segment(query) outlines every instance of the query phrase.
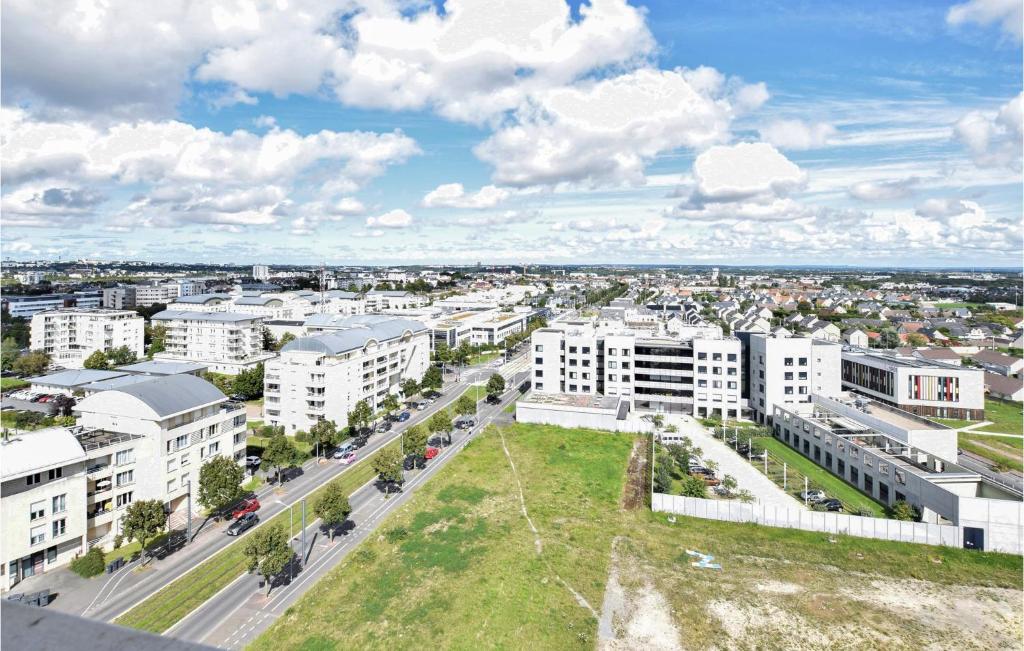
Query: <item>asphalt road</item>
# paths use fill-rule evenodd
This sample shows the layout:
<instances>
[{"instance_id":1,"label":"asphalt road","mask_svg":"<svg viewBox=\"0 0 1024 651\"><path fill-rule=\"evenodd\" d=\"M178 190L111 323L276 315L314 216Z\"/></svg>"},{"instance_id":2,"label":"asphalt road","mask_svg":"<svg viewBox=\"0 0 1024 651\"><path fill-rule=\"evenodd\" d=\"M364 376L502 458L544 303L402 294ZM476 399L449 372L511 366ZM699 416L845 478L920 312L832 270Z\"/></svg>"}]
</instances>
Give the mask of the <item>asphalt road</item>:
<instances>
[{"instance_id":1,"label":"asphalt road","mask_svg":"<svg viewBox=\"0 0 1024 651\"><path fill-rule=\"evenodd\" d=\"M139 562L128 565L112 575L105 575L101 581L86 583L87 589L96 591L90 603L87 595L76 595L68 601L79 607L87 603L83 610L74 609L76 613L90 618L111 621L192 569L199 563L255 529L250 530L238 538L223 534L228 522L213 524L211 520L194 538L191 544L161 560L149 561L146 571L136 572ZM321 485L352 467L332 462L320 464L315 458L302 466L302 474L282 484L283 493L278 493L276 484L266 486L256 493L261 502L260 517L261 523L284 511ZM469 369L463 373L460 382L444 386L442 398L422 411L413 411L410 419L404 423L397 423L388 433L372 435L366 446L359 451L359 459L364 459L376 450L397 439L406 428L425 421L434 412L451 404L467 385L488 379L493 369Z\"/></svg>"},{"instance_id":2,"label":"asphalt road","mask_svg":"<svg viewBox=\"0 0 1024 651\"><path fill-rule=\"evenodd\" d=\"M165 635L224 648L240 648L252 642L308 590L345 558L347 554L372 533L382 520L408 500L415 491L437 472L494 419L502 417L502 410L518 396L516 389L510 389L498 405L488 405L485 400L480 402L477 425L472 431L453 433L452 443L422 469L406 472L406 481L401 492L386 499L381 491L371 482L357 490L350 498L353 511L350 517L351 528L331 542L311 516L306 531L306 563L290 578L284 577L267 596L265 588L258 588L258 576L244 574L168 631ZM295 532L295 548L299 549L301 532ZM528 371L515 376L520 382L528 376Z\"/></svg>"}]
</instances>

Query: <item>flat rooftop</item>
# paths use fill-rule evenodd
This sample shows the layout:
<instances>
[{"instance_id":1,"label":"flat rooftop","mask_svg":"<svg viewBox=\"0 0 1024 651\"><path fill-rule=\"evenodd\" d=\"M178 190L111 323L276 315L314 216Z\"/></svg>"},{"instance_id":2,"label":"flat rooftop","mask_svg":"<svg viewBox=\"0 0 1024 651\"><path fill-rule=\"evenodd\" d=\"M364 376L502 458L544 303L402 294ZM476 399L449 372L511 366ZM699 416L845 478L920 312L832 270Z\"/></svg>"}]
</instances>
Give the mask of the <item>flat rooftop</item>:
<instances>
[{"instance_id":1,"label":"flat rooftop","mask_svg":"<svg viewBox=\"0 0 1024 651\"><path fill-rule=\"evenodd\" d=\"M613 410L617 408L620 398L616 396L607 396L599 394L540 393L532 392L520 399L519 403L527 403L556 406Z\"/></svg>"}]
</instances>

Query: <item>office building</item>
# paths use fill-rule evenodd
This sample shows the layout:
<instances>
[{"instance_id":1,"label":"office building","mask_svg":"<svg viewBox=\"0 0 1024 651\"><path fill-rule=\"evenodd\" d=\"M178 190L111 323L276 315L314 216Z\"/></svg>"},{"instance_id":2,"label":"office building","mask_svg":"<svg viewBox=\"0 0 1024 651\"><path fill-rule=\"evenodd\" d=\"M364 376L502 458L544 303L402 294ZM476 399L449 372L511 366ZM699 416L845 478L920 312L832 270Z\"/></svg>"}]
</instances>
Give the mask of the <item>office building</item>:
<instances>
[{"instance_id":1,"label":"office building","mask_svg":"<svg viewBox=\"0 0 1024 651\"><path fill-rule=\"evenodd\" d=\"M205 364L210 371L233 375L274 357L274 353L263 351L263 331L262 318L254 315L229 312L210 312L166 310L152 316L152 324L166 327L164 343L165 351L155 354L153 358L162 361L191 361Z\"/></svg>"},{"instance_id":2,"label":"office building","mask_svg":"<svg viewBox=\"0 0 1024 651\"><path fill-rule=\"evenodd\" d=\"M812 402L774 406L773 431L775 437L877 501L889 506L898 501L908 502L919 510L922 522L957 525L960 529L965 546L982 550L1000 550L1019 554L1024 533L1024 504L1018 491L995 483L948 459L956 459L956 431L903 411L851 393L834 397L812 396ZM952 456L934 453L935 448L947 448Z\"/></svg>"},{"instance_id":3,"label":"office building","mask_svg":"<svg viewBox=\"0 0 1024 651\"><path fill-rule=\"evenodd\" d=\"M370 313L379 313L420 307L427 304L428 300L425 296L405 291L371 290L365 294L365 312Z\"/></svg>"},{"instance_id":4,"label":"office building","mask_svg":"<svg viewBox=\"0 0 1024 651\"><path fill-rule=\"evenodd\" d=\"M848 348L843 350L841 371L842 387L918 415L954 419L982 420L984 416L984 373L982 369L959 367L940 362L910 357L900 357L857 349Z\"/></svg>"},{"instance_id":5,"label":"office building","mask_svg":"<svg viewBox=\"0 0 1024 651\"><path fill-rule=\"evenodd\" d=\"M841 346L828 341L810 337L793 336L782 328L771 334L751 333L747 340L747 367L750 408L755 421L762 424L769 424L776 404L810 403L812 393L827 396L835 395L841 390L840 373Z\"/></svg>"},{"instance_id":6,"label":"office building","mask_svg":"<svg viewBox=\"0 0 1024 651\"><path fill-rule=\"evenodd\" d=\"M348 413L363 399L375 412L388 394L399 394L401 382L409 378L421 380L429 365L430 337L428 328L416 321L389 316L363 315L348 317L334 329L296 339L282 348L279 357L266 363L265 370L264 419L267 424L284 427L288 433L307 431L317 420L328 419L340 427L347 426Z\"/></svg>"},{"instance_id":7,"label":"office building","mask_svg":"<svg viewBox=\"0 0 1024 651\"><path fill-rule=\"evenodd\" d=\"M172 524L180 524L187 515L189 489L192 493L192 514L197 515L201 508L197 500L199 469L213 456L226 455L241 462L244 457L246 422L244 405L229 402L211 383L190 374L179 374L149 378L120 388L94 393L81 400L75 408L78 425L18 433L4 441L0 450L0 477L2 481L3 552L4 584L9 588L24 578L65 564L94 545L111 548L114 536L121 532L121 519L127 506L136 500L155 499L164 503Z\"/></svg>"},{"instance_id":8,"label":"office building","mask_svg":"<svg viewBox=\"0 0 1024 651\"><path fill-rule=\"evenodd\" d=\"M82 368L84 361L95 351L107 351L125 346L138 358L144 356L144 318L133 311L100 309L62 308L37 313L32 316L30 346L32 350L43 350L49 354L53 363L68 368Z\"/></svg>"},{"instance_id":9,"label":"office building","mask_svg":"<svg viewBox=\"0 0 1024 651\"><path fill-rule=\"evenodd\" d=\"M589 320L556 322L534 331L531 338L531 352L533 364L533 392L553 394L621 396L628 400L632 409L650 412L684 413L700 417L717 417L734 420L745 416L746 406L741 399L741 347L738 339L722 336L720 330L696 328L675 332L632 329L621 322L608 321L600 326Z\"/></svg>"},{"instance_id":10,"label":"office building","mask_svg":"<svg viewBox=\"0 0 1024 651\"><path fill-rule=\"evenodd\" d=\"M39 312L61 308L76 307L87 309L100 308L102 301L102 290L91 290L89 291L80 291L68 294L58 294L23 296L16 296L4 295L0 301L1 305L12 317L29 318Z\"/></svg>"}]
</instances>

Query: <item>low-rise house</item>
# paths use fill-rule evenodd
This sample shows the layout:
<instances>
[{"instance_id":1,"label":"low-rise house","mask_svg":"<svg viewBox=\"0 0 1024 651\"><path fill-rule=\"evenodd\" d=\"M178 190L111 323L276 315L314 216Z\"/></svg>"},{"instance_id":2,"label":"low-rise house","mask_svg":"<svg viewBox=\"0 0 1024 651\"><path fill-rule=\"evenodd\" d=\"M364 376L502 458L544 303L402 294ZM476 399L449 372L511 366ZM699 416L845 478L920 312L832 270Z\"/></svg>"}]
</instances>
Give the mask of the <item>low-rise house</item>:
<instances>
[{"instance_id":1,"label":"low-rise house","mask_svg":"<svg viewBox=\"0 0 1024 651\"><path fill-rule=\"evenodd\" d=\"M1018 402L1024 401L1024 378L1019 377L1010 377L986 371L984 375L985 379L985 387L991 397L1003 400Z\"/></svg>"},{"instance_id":2,"label":"low-rise house","mask_svg":"<svg viewBox=\"0 0 1024 651\"><path fill-rule=\"evenodd\" d=\"M982 366L989 372L1005 376L1011 376L1019 374L1024 370L1024 359L1007 355L989 350L983 350L971 355L971 359Z\"/></svg>"}]
</instances>

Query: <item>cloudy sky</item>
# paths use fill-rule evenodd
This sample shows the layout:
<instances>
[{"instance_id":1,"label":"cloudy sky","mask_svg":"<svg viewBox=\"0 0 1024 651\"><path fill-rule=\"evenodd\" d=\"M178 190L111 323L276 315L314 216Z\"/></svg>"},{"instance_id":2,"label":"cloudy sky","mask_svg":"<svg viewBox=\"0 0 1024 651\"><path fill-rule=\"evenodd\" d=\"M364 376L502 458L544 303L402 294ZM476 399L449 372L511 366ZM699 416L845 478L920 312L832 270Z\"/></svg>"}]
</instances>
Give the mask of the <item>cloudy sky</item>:
<instances>
[{"instance_id":1,"label":"cloudy sky","mask_svg":"<svg viewBox=\"0 0 1024 651\"><path fill-rule=\"evenodd\" d=\"M449 0L445 2L378 0L160 0L5 0L2 23L2 256L256 263L594 262L1019 266L1022 254L1021 0L907 1L603 0Z\"/></svg>"}]
</instances>

